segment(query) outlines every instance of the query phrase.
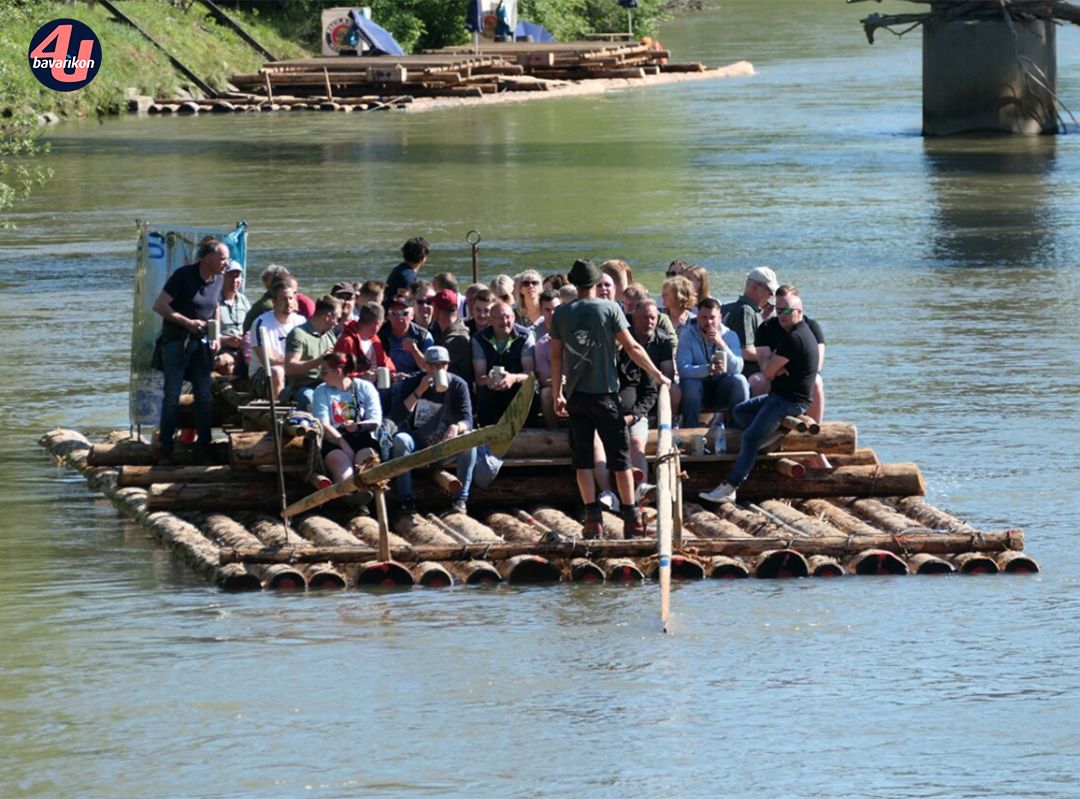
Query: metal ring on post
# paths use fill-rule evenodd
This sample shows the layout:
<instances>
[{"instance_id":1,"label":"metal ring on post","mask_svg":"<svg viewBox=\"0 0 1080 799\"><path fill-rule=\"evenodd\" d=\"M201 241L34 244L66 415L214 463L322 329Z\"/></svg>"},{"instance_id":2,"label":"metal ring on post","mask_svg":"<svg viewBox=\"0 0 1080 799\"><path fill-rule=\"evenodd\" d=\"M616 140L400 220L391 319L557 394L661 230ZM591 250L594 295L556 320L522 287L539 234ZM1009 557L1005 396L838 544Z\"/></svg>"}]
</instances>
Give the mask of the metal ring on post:
<instances>
[{"instance_id":1,"label":"metal ring on post","mask_svg":"<svg viewBox=\"0 0 1080 799\"><path fill-rule=\"evenodd\" d=\"M475 230L470 230L465 237L465 241L469 244L473 246L477 245L482 240L479 232Z\"/></svg>"}]
</instances>

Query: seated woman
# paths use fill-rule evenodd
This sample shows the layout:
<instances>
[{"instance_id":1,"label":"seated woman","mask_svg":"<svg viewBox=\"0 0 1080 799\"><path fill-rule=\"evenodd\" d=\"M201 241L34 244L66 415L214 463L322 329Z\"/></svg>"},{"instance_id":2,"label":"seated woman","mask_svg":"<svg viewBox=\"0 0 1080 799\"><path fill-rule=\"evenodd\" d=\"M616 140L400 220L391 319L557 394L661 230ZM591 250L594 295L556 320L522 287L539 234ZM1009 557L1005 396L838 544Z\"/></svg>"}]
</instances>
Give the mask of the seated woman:
<instances>
[{"instance_id":1,"label":"seated woman","mask_svg":"<svg viewBox=\"0 0 1080 799\"><path fill-rule=\"evenodd\" d=\"M516 322L526 327L532 327L541 322L543 315L540 305L540 299L542 278L538 272L530 269L521 273L515 278L514 299Z\"/></svg>"},{"instance_id":2,"label":"seated woman","mask_svg":"<svg viewBox=\"0 0 1080 799\"><path fill-rule=\"evenodd\" d=\"M321 372L324 381L315 389L311 411L323 427L322 455L334 481L339 482L352 476L356 467L378 453L377 431L382 421L382 410L377 391L372 383L346 375L356 369L352 357L346 353L332 352L324 356Z\"/></svg>"},{"instance_id":3,"label":"seated woman","mask_svg":"<svg viewBox=\"0 0 1080 799\"><path fill-rule=\"evenodd\" d=\"M666 280L662 285L662 296L664 307L664 311L669 317L674 327L677 341L684 331L695 324L696 315L693 311L697 304L698 299L692 283L688 278L681 276L676 276Z\"/></svg>"}]
</instances>

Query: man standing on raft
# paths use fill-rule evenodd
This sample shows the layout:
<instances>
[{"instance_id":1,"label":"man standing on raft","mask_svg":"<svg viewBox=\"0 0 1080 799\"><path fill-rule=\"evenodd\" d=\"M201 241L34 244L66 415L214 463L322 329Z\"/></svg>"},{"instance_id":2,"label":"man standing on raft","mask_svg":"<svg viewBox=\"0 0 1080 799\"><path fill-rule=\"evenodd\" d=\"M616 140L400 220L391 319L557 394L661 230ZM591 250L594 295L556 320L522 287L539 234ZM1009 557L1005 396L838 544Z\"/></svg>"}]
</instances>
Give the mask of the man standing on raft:
<instances>
[{"instance_id":1,"label":"man standing on raft","mask_svg":"<svg viewBox=\"0 0 1080 799\"><path fill-rule=\"evenodd\" d=\"M781 421L787 416L799 416L805 413L811 401L819 362L817 341L803 317L803 307L801 296L790 294L776 297L776 313L780 326L768 354L759 364L763 376L772 382L769 394L752 398L736 406L733 412L735 425L743 429L739 452L729 477L710 491L698 494L701 498L714 503L734 502L737 490L748 476L757 458L759 448L779 429Z\"/></svg>"},{"instance_id":2,"label":"man standing on raft","mask_svg":"<svg viewBox=\"0 0 1080 799\"><path fill-rule=\"evenodd\" d=\"M578 300L556 308L551 327L551 363L552 385L556 415L568 418L573 463L580 494L585 506L584 538L598 538L603 532L602 507L597 501L593 473L593 436L598 434L605 450L610 471L614 477L622 507L624 538L643 537L646 531L640 508L636 503L629 451L628 429L620 406L616 343L660 385L670 385L670 381L653 363L644 349L630 333L625 315L615 302L596 299L596 286L602 274L591 260L577 260L569 272L568 279L578 289Z\"/></svg>"}]
</instances>

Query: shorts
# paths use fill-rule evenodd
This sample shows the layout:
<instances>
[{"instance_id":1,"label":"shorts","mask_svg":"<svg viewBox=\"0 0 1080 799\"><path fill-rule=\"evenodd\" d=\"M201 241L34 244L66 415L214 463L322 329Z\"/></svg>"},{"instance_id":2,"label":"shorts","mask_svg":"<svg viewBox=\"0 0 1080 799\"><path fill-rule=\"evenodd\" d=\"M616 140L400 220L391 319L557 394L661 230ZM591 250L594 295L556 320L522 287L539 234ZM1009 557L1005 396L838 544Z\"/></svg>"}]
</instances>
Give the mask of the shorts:
<instances>
[{"instance_id":1,"label":"shorts","mask_svg":"<svg viewBox=\"0 0 1080 799\"><path fill-rule=\"evenodd\" d=\"M573 465L575 469L590 469L594 467L593 445L594 433L598 434L605 451L610 471L624 471L631 468L629 453L629 434L621 408L618 394L591 394L575 392L566 403L569 414L569 431Z\"/></svg>"},{"instance_id":2,"label":"shorts","mask_svg":"<svg viewBox=\"0 0 1080 799\"><path fill-rule=\"evenodd\" d=\"M350 431L339 429L341 436L355 452L360 450L366 447L370 447L378 451L379 447L378 442L369 431L364 430ZM324 458L330 453L341 448L336 444L330 442L324 435L321 449L321 453Z\"/></svg>"}]
</instances>

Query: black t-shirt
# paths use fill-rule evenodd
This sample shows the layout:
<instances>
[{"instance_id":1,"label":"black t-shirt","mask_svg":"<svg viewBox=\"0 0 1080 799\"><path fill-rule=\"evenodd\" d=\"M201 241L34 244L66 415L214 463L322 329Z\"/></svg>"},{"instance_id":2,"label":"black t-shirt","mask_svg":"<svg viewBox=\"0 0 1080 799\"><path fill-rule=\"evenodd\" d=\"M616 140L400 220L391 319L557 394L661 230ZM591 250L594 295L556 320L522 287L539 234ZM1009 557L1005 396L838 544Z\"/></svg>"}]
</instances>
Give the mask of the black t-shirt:
<instances>
[{"instance_id":1,"label":"black t-shirt","mask_svg":"<svg viewBox=\"0 0 1080 799\"><path fill-rule=\"evenodd\" d=\"M383 306L388 309L391 300L399 293L401 289L409 289L418 277L416 270L411 265L406 262L402 262L393 269L387 279L383 302Z\"/></svg>"},{"instance_id":2,"label":"black t-shirt","mask_svg":"<svg viewBox=\"0 0 1080 799\"><path fill-rule=\"evenodd\" d=\"M779 331L771 348L775 353L789 360L784 368L785 374L778 375L772 380L770 392L790 401L808 404L811 400L819 359L817 342L808 324L803 320L790 331L786 331L778 325Z\"/></svg>"},{"instance_id":3,"label":"black t-shirt","mask_svg":"<svg viewBox=\"0 0 1080 799\"><path fill-rule=\"evenodd\" d=\"M170 306L173 310L190 319L196 319L207 321L214 318L221 300L223 277L219 274L207 281L202 280L198 263L179 267L167 279L162 291L172 298ZM165 338L179 338L189 334L186 329L167 320L163 320L162 330Z\"/></svg>"},{"instance_id":4,"label":"black t-shirt","mask_svg":"<svg viewBox=\"0 0 1080 799\"><path fill-rule=\"evenodd\" d=\"M674 361L674 348L671 339L660 331L656 330L649 341L644 344L644 348L652 361L659 368L664 361Z\"/></svg>"},{"instance_id":5,"label":"black t-shirt","mask_svg":"<svg viewBox=\"0 0 1080 799\"><path fill-rule=\"evenodd\" d=\"M773 316L759 326L755 334L756 346L765 346L775 351L774 341L777 331L782 331L778 317ZM809 327L817 343L822 345L826 344L823 332L819 324L814 320L804 316L803 320Z\"/></svg>"}]
</instances>

